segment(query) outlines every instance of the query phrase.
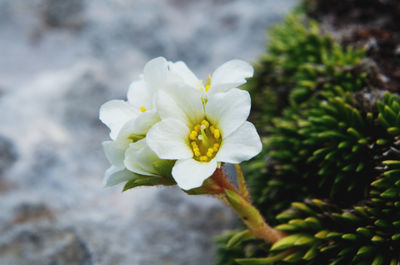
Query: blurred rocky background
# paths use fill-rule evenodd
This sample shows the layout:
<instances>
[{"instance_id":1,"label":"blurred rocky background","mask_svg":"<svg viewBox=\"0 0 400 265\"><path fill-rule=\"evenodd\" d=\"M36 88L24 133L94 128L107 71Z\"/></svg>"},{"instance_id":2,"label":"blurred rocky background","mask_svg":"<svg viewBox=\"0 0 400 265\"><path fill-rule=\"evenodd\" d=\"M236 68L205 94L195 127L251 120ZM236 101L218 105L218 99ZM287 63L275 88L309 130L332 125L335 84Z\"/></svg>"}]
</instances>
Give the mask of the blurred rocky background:
<instances>
[{"instance_id":1,"label":"blurred rocky background","mask_svg":"<svg viewBox=\"0 0 400 265\"><path fill-rule=\"evenodd\" d=\"M252 61L264 50L266 28L279 21L295 4L296 0L202 0L86 0L0 0L0 261L0 265L90 265L94 264L165 265L204 265L213 263L215 247L211 238L234 225L236 220L231 212L212 198L187 196L175 188L139 188L121 194L122 186L103 188L101 183L104 170L109 166L102 151L100 142L108 137L108 129L98 121L98 110L101 104L112 98L124 98L129 83L140 74L146 61L157 56L163 56L170 60L183 60L196 72L205 77L216 67L229 59L236 58Z\"/></svg>"}]
</instances>

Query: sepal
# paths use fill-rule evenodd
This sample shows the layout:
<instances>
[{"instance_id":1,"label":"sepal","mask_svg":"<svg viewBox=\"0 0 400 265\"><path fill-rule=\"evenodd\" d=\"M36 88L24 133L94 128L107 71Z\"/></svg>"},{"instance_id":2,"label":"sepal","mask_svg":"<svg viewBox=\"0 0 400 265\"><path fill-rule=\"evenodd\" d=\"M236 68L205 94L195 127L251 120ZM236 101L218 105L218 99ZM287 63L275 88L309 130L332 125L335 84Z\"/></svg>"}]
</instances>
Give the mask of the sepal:
<instances>
[{"instance_id":1,"label":"sepal","mask_svg":"<svg viewBox=\"0 0 400 265\"><path fill-rule=\"evenodd\" d=\"M172 180L170 178L157 176L141 176L136 178L135 178L128 181L125 185L123 189L123 192L136 187L143 186L156 186L160 185L169 186L177 184Z\"/></svg>"}]
</instances>

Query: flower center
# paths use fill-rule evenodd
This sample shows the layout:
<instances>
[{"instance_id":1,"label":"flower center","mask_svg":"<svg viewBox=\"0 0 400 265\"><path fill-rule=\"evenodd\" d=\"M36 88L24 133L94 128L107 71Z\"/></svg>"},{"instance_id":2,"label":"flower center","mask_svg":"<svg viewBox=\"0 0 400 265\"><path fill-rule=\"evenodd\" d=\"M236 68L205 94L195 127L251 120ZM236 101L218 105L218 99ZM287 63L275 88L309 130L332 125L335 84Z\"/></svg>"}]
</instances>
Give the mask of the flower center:
<instances>
[{"instance_id":1,"label":"flower center","mask_svg":"<svg viewBox=\"0 0 400 265\"><path fill-rule=\"evenodd\" d=\"M193 128L189 136L190 144L194 155L194 159L201 162L207 162L214 158L220 147L222 139L220 130L212 125L206 120L203 120L200 124L196 124Z\"/></svg>"},{"instance_id":2,"label":"flower center","mask_svg":"<svg viewBox=\"0 0 400 265\"><path fill-rule=\"evenodd\" d=\"M142 113L146 111L147 110L143 105L142 107L141 105L140 110Z\"/></svg>"}]
</instances>

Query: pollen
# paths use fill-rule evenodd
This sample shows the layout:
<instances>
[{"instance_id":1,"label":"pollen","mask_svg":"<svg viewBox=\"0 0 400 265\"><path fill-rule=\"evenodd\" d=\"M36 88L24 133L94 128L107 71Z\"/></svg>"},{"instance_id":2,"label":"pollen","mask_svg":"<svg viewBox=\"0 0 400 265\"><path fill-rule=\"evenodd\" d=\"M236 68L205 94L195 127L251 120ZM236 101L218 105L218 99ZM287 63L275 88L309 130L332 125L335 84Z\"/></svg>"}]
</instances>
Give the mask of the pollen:
<instances>
[{"instance_id":1,"label":"pollen","mask_svg":"<svg viewBox=\"0 0 400 265\"><path fill-rule=\"evenodd\" d=\"M201 123L201 125L204 125L206 129L207 128L209 127L209 122L207 120L203 120Z\"/></svg>"},{"instance_id":2,"label":"pollen","mask_svg":"<svg viewBox=\"0 0 400 265\"><path fill-rule=\"evenodd\" d=\"M201 162L206 162L208 160L207 156L201 156L200 159Z\"/></svg>"},{"instance_id":3,"label":"pollen","mask_svg":"<svg viewBox=\"0 0 400 265\"><path fill-rule=\"evenodd\" d=\"M215 151L216 153L219 149L219 146L221 146L217 143L216 142L213 146L214 153Z\"/></svg>"},{"instance_id":4,"label":"pollen","mask_svg":"<svg viewBox=\"0 0 400 265\"><path fill-rule=\"evenodd\" d=\"M189 138L192 140L195 140L197 138L198 134L198 132L196 131L192 131L190 134Z\"/></svg>"},{"instance_id":5,"label":"pollen","mask_svg":"<svg viewBox=\"0 0 400 265\"><path fill-rule=\"evenodd\" d=\"M214 158L218 152L220 148L222 139L220 130L217 128L207 120L203 119L200 123L194 125L189 135L189 140L192 151L193 151L194 159L201 162L208 162Z\"/></svg>"},{"instance_id":6,"label":"pollen","mask_svg":"<svg viewBox=\"0 0 400 265\"><path fill-rule=\"evenodd\" d=\"M143 106L142 107L141 105L140 110L143 114L146 110L147 109Z\"/></svg>"},{"instance_id":7,"label":"pollen","mask_svg":"<svg viewBox=\"0 0 400 265\"><path fill-rule=\"evenodd\" d=\"M214 133L214 137L217 139L221 138L220 137L220 130L219 129L215 129L213 135Z\"/></svg>"}]
</instances>

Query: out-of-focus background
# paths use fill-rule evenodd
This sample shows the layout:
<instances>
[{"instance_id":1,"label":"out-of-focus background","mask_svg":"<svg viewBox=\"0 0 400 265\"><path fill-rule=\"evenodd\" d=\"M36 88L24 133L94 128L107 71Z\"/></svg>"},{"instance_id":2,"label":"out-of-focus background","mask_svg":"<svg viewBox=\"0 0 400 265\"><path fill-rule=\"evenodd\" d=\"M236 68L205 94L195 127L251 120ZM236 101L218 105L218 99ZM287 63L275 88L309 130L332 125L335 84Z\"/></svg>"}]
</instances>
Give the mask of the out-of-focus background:
<instances>
[{"instance_id":1,"label":"out-of-focus background","mask_svg":"<svg viewBox=\"0 0 400 265\"><path fill-rule=\"evenodd\" d=\"M166 264L204 265L213 263L214 251L213 237L232 227L237 220L231 212L212 198L187 196L176 188L138 188L121 194L122 186L102 188L102 176L108 165L101 148L101 141L108 138L108 129L98 121L98 108L107 100L124 97L130 82L138 76L149 59L162 55L172 61L183 60L201 77L205 77L226 60L237 58L252 62L265 48L267 27L277 22L295 5L296 0L164 0L0 0L0 265L66 265L117 264L141 265Z\"/></svg>"}]
</instances>

